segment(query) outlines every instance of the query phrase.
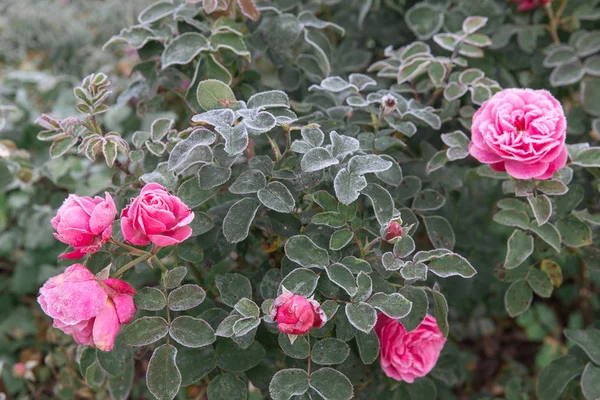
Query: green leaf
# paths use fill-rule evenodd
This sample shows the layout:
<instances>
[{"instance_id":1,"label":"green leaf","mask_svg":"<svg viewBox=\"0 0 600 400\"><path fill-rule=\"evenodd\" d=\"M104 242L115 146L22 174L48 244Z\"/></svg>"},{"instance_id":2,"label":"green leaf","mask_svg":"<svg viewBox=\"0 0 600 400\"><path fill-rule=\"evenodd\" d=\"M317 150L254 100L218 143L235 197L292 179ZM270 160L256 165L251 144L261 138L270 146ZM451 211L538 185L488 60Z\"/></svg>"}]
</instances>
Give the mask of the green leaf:
<instances>
[{"instance_id":1,"label":"green leaf","mask_svg":"<svg viewBox=\"0 0 600 400\"><path fill-rule=\"evenodd\" d=\"M116 337L113 350L107 352L96 349L96 357L99 364L105 372L113 376L119 376L125 372L125 369L131 358L128 350L123 339L123 335L122 334Z\"/></svg>"},{"instance_id":2,"label":"green leaf","mask_svg":"<svg viewBox=\"0 0 600 400\"><path fill-rule=\"evenodd\" d=\"M536 186L537 189L548 195L562 195L568 192L568 187L562 182L558 180L546 180L538 183Z\"/></svg>"},{"instance_id":3,"label":"green leaf","mask_svg":"<svg viewBox=\"0 0 600 400\"><path fill-rule=\"evenodd\" d=\"M440 30L444 22L444 14L432 5L425 3L417 3L406 12L405 16L405 20L408 26L420 40L427 40L429 39Z\"/></svg>"},{"instance_id":4,"label":"green leaf","mask_svg":"<svg viewBox=\"0 0 600 400\"><path fill-rule=\"evenodd\" d=\"M247 400L248 396L248 385L243 381L237 378L234 374L224 373L219 375L214 379L210 383L207 390L207 396L208 400Z\"/></svg>"},{"instance_id":5,"label":"green leaf","mask_svg":"<svg viewBox=\"0 0 600 400\"><path fill-rule=\"evenodd\" d=\"M436 319L438 326L444 337L447 337L449 332L448 313L448 305L446 299L442 293L438 291L434 290L432 292L434 304L434 315Z\"/></svg>"},{"instance_id":6,"label":"green leaf","mask_svg":"<svg viewBox=\"0 0 600 400\"><path fill-rule=\"evenodd\" d=\"M581 388L584 395L587 400L595 400L600 399L600 367L595 365L590 362L586 366L583 372L581 380Z\"/></svg>"},{"instance_id":7,"label":"green leaf","mask_svg":"<svg viewBox=\"0 0 600 400\"><path fill-rule=\"evenodd\" d=\"M476 16L469 16L463 21L462 25L462 29L465 33L470 34L475 32L484 27L488 21L488 17Z\"/></svg>"},{"instance_id":8,"label":"green leaf","mask_svg":"<svg viewBox=\"0 0 600 400\"><path fill-rule=\"evenodd\" d=\"M182 375L182 386L187 386L197 382L203 378L207 374L211 372L216 366L216 362L212 346L206 346L208 347L194 349L192 348L180 348L177 354L176 363ZM202 362L198 362L198 360L202 360Z\"/></svg>"},{"instance_id":9,"label":"green leaf","mask_svg":"<svg viewBox=\"0 0 600 400\"><path fill-rule=\"evenodd\" d=\"M448 158L446 154L446 150L442 150L434 154L430 160L428 162L426 166L426 172L428 175L433 172L441 168L448 162Z\"/></svg>"},{"instance_id":10,"label":"green leaf","mask_svg":"<svg viewBox=\"0 0 600 400\"><path fill-rule=\"evenodd\" d=\"M550 200L546 195L542 195L538 194L537 196L527 196L527 199L530 205L539 226L543 225L547 222L550 217L552 213L552 204Z\"/></svg>"},{"instance_id":11,"label":"green leaf","mask_svg":"<svg viewBox=\"0 0 600 400\"><path fill-rule=\"evenodd\" d=\"M356 175L351 173L346 169L341 169L337 174L334 180L334 188L337 199L343 204L348 205L355 201L359 196L361 191L367 186L367 182L364 176Z\"/></svg>"},{"instance_id":12,"label":"green leaf","mask_svg":"<svg viewBox=\"0 0 600 400\"><path fill-rule=\"evenodd\" d=\"M564 332L566 337L583 349L590 359L596 364L600 364L600 329L589 328L584 330L580 329L566 329Z\"/></svg>"},{"instance_id":13,"label":"green leaf","mask_svg":"<svg viewBox=\"0 0 600 400\"><path fill-rule=\"evenodd\" d=\"M168 299L169 308L174 311L185 311L200 305L206 297L205 291L199 286L194 284L188 284L181 286L170 292Z\"/></svg>"},{"instance_id":14,"label":"green leaf","mask_svg":"<svg viewBox=\"0 0 600 400\"><path fill-rule=\"evenodd\" d=\"M86 384L90 387L94 389L99 389L103 384L106 378L106 374L104 370L100 366L97 362L92 363L86 370L85 376L84 376Z\"/></svg>"},{"instance_id":15,"label":"green leaf","mask_svg":"<svg viewBox=\"0 0 600 400\"><path fill-rule=\"evenodd\" d=\"M231 169L227 167L221 167L216 165L210 164L204 164L198 172L198 176L200 187L205 190L212 189L218 187L222 185L230 179L231 173Z\"/></svg>"},{"instance_id":16,"label":"green leaf","mask_svg":"<svg viewBox=\"0 0 600 400\"><path fill-rule=\"evenodd\" d=\"M401 276L406 280L427 280L427 275L428 269L426 265L422 263L406 262L400 271Z\"/></svg>"},{"instance_id":17,"label":"green leaf","mask_svg":"<svg viewBox=\"0 0 600 400\"><path fill-rule=\"evenodd\" d=\"M368 302L372 306L379 310L391 318L397 319L402 318L408 315L412 307L411 302L399 293L386 294L384 293L375 293Z\"/></svg>"},{"instance_id":18,"label":"green leaf","mask_svg":"<svg viewBox=\"0 0 600 400\"><path fill-rule=\"evenodd\" d=\"M132 346L145 346L156 342L168 334L168 323L163 317L142 317L125 326L123 334L123 338L126 344Z\"/></svg>"},{"instance_id":19,"label":"green leaf","mask_svg":"<svg viewBox=\"0 0 600 400\"><path fill-rule=\"evenodd\" d=\"M369 333L373 328L377 320L377 313L375 309L370 305L364 302L360 302L355 304L351 303L346 304L345 310L349 322L357 329L366 333Z\"/></svg>"},{"instance_id":20,"label":"green leaf","mask_svg":"<svg viewBox=\"0 0 600 400\"><path fill-rule=\"evenodd\" d=\"M52 159L58 158L63 155L77 143L77 137L68 137L62 138L54 141L51 146L49 152L50 150L50 155Z\"/></svg>"},{"instance_id":21,"label":"green leaf","mask_svg":"<svg viewBox=\"0 0 600 400\"><path fill-rule=\"evenodd\" d=\"M370 183L362 190L362 194L366 195L371 201L376 218L380 225L385 225L393 218L394 206L393 200L390 194L386 189L379 185Z\"/></svg>"},{"instance_id":22,"label":"green leaf","mask_svg":"<svg viewBox=\"0 0 600 400\"><path fill-rule=\"evenodd\" d=\"M515 230L507 241L507 252L504 265L505 269L510 269L515 268L522 264L533 252L534 248L534 244L533 237L520 230Z\"/></svg>"},{"instance_id":23,"label":"green leaf","mask_svg":"<svg viewBox=\"0 0 600 400\"><path fill-rule=\"evenodd\" d=\"M551 73L549 81L551 86L555 87L566 86L574 84L580 81L585 75L585 69L581 61L578 60L558 66Z\"/></svg>"},{"instance_id":24,"label":"green leaf","mask_svg":"<svg viewBox=\"0 0 600 400\"><path fill-rule=\"evenodd\" d=\"M309 297L314 291L317 285L319 278L313 271L303 268L298 268L289 273L282 281L278 293L282 294L282 287L284 287L292 293L306 297Z\"/></svg>"},{"instance_id":25,"label":"green leaf","mask_svg":"<svg viewBox=\"0 0 600 400\"><path fill-rule=\"evenodd\" d=\"M442 207L445 203L445 197L438 192L431 189L427 189L420 192L415 196L413 201L412 208L419 211L429 211L436 210Z\"/></svg>"},{"instance_id":26,"label":"green leaf","mask_svg":"<svg viewBox=\"0 0 600 400\"><path fill-rule=\"evenodd\" d=\"M288 108L290 107L288 96L285 92L277 90L270 91L262 92L252 95L249 99L246 106L250 109L257 108L264 109L277 108L281 107Z\"/></svg>"},{"instance_id":27,"label":"green leaf","mask_svg":"<svg viewBox=\"0 0 600 400\"><path fill-rule=\"evenodd\" d=\"M540 228L535 221L531 221L529 228L533 232L544 241L554 248L557 252L560 251L561 245L561 236L559 232L554 225L548 222L542 226Z\"/></svg>"},{"instance_id":28,"label":"green leaf","mask_svg":"<svg viewBox=\"0 0 600 400\"><path fill-rule=\"evenodd\" d=\"M208 323L201 319L188 316L179 316L172 321L169 331L171 337L183 346L193 348L203 347L213 343L216 339L214 331Z\"/></svg>"},{"instance_id":29,"label":"green leaf","mask_svg":"<svg viewBox=\"0 0 600 400\"><path fill-rule=\"evenodd\" d=\"M451 101L461 98L465 94L466 94L468 90L468 86L457 82L449 82L444 89L443 95L446 100Z\"/></svg>"},{"instance_id":30,"label":"green leaf","mask_svg":"<svg viewBox=\"0 0 600 400\"><path fill-rule=\"evenodd\" d=\"M234 342L228 339L221 339L217 344L215 352L217 363L217 365L225 371L237 373L246 371L254 367L260 363L266 354L264 347L259 343L255 341L251 346L246 349L242 348Z\"/></svg>"},{"instance_id":31,"label":"green leaf","mask_svg":"<svg viewBox=\"0 0 600 400\"><path fill-rule=\"evenodd\" d=\"M557 400L560 396L567 385L570 381L581 374L584 369L584 362L573 356L567 355L553 361L541 371L537 383L536 391L538 399L551 400Z\"/></svg>"},{"instance_id":32,"label":"green leaf","mask_svg":"<svg viewBox=\"0 0 600 400\"><path fill-rule=\"evenodd\" d=\"M233 127L225 126L216 126L215 129L221 136L225 140L225 144L224 149L227 155L231 156L235 156L242 153L247 147L249 142L248 131L245 124L239 124Z\"/></svg>"},{"instance_id":33,"label":"green leaf","mask_svg":"<svg viewBox=\"0 0 600 400\"><path fill-rule=\"evenodd\" d=\"M138 20L140 24L146 25L159 20L173 13L176 7L177 6L169 1L164 0L153 3L149 6L139 13Z\"/></svg>"},{"instance_id":34,"label":"green leaf","mask_svg":"<svg viewBox=\"0 0 600 400\"><path fill-rule=\"evenodd\" d=\"M278 341L279 345L284 353L289 356L296 359L304 359L308 358L309 354L309 347L307 339L303 336L298 336L292 345L288 335L280 332L278 337Z\"/></svg>"},{"instance_id":35,"label":"green leaf","mask_svg":"<svg viewBox=\"0 0 600 400\"><path fill-rule=\"evenodd\" d=\"M229 86L220 81L212 79L201 81L198 85L196 94L198 103L203 109L208 110L228 108L233 104L237 103L235 96Z\"/></svg>"},{"instance_id":36,"label":"green leaf","mask_svg":"<svg viewBox=\"0 0 600 400\"><path fill-rule=\"evenodd\" d=\"M313 346L311 352L312 361L321 365L331 365L340 364L348 357L350 350L349 346L344 341L333 338L328 338L317 341Z\"/></svg>"},{"instance_id":37,"label":"green leaf","mask_svg":"<svg viewBox=\"0 0 600 400\"><path fill-rule=\"evenodd\" d=\"M221 32L213 33L210 38L210 42L211 46L214 51L218 51L222 49L230 51L241 57L250 58L250 54L242 37L232 32L225 32Z\"/></svg>"},{"instance_id":38,"label":"green leaf","mask_svg":"<svg viewBox=\"0 0 600 400\"><path fill-rule=\"evenodd\" d=\"M582 247L591 244L592 240L592 234L590 226L572 215L568 215L568 216L558 221L556 226L565 245L572 247Z\"/></svg>"},{"instance_id":39,"label":"green leaf","mask_svg":"<svg viewBox=\"0 0 600 400\"><path fill-rule=\"evenodd\" d=\"M330 152L326 149L321 147L316 147L318 148L313 148L307 151L302 158L301 163L301 170L304 172L313 172L321 170L330 167L330 166L339 164L339 160L332 156Z\"/></svg>"},{"instance_id":40,"label":"green leaf","mask_svg":"<svg viewBox=\"0 0 600 400\"><path fill-rule=\"evenodd\" d=\"M342 373L334 369L326 367L313 372L310 377L309 383L310 387L316 391L324 400L348 400L352 399L354 394L353 387L349 379Z\"/></svg>"},{"instance_id":41,"label":"green leaf","mask_svg":"<svg viewBox=\"0 0 600 400\"><path fill-rule=\"evenodd\" d=\"M139 290L138 290L134 297L134 301L136 305L139 309L151 311L158 311L163 309L166 305L166 299L164 293L160 290L156 288L152 287L145 287Z\"/></svg>"},{"instance_id":42,"label":"green leaf","mask_svg":"<svg viewBox=\"0 0 600 400\"><path fill-rule=\"evenodd\" d=\"M590 114L596 117L600 117L600 78L594 77L587 77L582 80L580 88L580 92L581 104L584 109Z\"/></svg>"},{"instance_id":43,"label":"green leaf","mask_svg":"<svg viewBox=\"0 0 600 400\"><path fill-rule=\"evenodd\" d=\"M273 377L269 385L269 394L273 400L288 400L294 396L300 396L308 390L309 386L309 378L306 370L295 368L279 370Z\"/></svg>"},{"instance_id":44,"label":"green leaf","mask_svg":"<svg viewBox=\"0 0 600 400\"><path fill-rule=\"evenodd\" d=\"M331 281L346 291L350 296L354 296L357 292L358 288L357 288L355 279L351 271L343 265L338 263L335 263L326 267L327 275Z\"/></svg>"},{"instance_id":45,"label":"green leaf","mask_svg":"<svg viewBox=\"0 0 600 400\"><path fill-rule=\"evenodd\" d=\"M522 314L529 309L533 295L531 288L525 280L517 280L511 284L505 294L505 298L504 300L506 309L510 317L515 317Z\"/></svg>"},{"instance_id":46,"label":"green leaf","mask_svg":"<svg viewBox=\"0 0 600 400\"><path fill-rule=\"evenodd\" d=\"M251 300L247 298L241 298L236 304L234 308L235 310L245 317L259 318L260 314L260 310L258 306Z\"/></svg>"},{"instance_id":47,"label":"green leaf","mask_svg":"<svg viewBox=\"0 0 600 400\"><path fill-rule=\"evenodd\" d=\"M523 212L512 210L501 210L493 216L493 220L498 223L503 225L516 227L523 229L528 229L529 225L529 219L527 215Z\"/></svg>"},{"instance_id":48,"label":"green leaf","mask_svg":"<svg viewBox=\"0 0 600 400\"><path fill-rule=\"evenodd\" d=\"M295 203L293 196L285 185L277 181L270 182L266 187L259 190L257 194L259 199L263 205L275 211L282 213L289 213L293 210Z\"/></svg>"},{"instance_id":49,"label":"green leaf","mask_svg":"<svg viewBox=\"0 0 600 400\"><path fill-rule=\"evenodd\" d=\"M359 331L356 336L356 341L360 357L364 365L368 365L373 363L377 358L379 354L380 346L379 340L375 330L373 330L368 334Z\"/></svg>"},{"instance_id":50,"label":"green leaf","mask_svg":"<svg viewBox=\"0 0 600 400\"><path fill-rule=\"evenodd\" d=\"M534 268L530 269L526 278L527 281L532 290L540 297L547 298L551 296L553 289L553 285L548 275L544 272L537 269Z\"/></svg>"},{"instance_id":51,"label":"green leaf","mask_svg":"<svg viewBox=\"0 0 600 400\"><path fill-rule=\"evenodd\" d=\"M127 400L129 397L133 383L133 379L135 370L134 367L134 363L132 359L130 359L127 364L122 374L120 374L117 376L110 377L108 380L108 389L110 396L112 400Z\"/></svg>"},{"instance_id":52,"label":"green leaf","mask_svg":"<svg viewBox=\"0 0 600 400\"><path fill-rule=\"evenodd\" d=\"M187 267L181 266L168 271L166 281L166 285L167 289L174 289L180 285L187 274Z\"/></svg>"},{"instance_id":53,"label":"green leaf","mask_svg":"<svg viewBox=\"0 0 600 400\"><path fill-rule=\"evenodd\" d=\"M398 258L402 258L407 257L414 252L415 248L415 244L413 239L409 236L404 236L394 244L393 251L394 256Z\"/></svg>"},{"instance_id":54,"label":"green leaf","mask_svg":"<svg viewBox=\"0 0 600 400\"><path fill-rule=\"evenodd\" d=\"M244 172L237 177L234 181L229 187L229 192L236 194L246 194L255 193L266 186L266 180L265 176L261 171L252 169Z\"/></svg>"},{"instance_id":55,"label":"green leaf","mask_svg":"<svg viewBox=\"0 0 600 400\"><path fill-rule=\"evenodd\" d=\"M330 239L330 243L329 245L330 249L336 251L340 250L349 244L352 240L354 236L354 233L347 229L343 229L337 231L333 233Z\"/></svg>"},{"instance_id":56,"label":"green leaf","mask_svg":"<svg viewBox=\"0 0 600 400\"><path fill-rule=\"evenodd\" d=\"M454 248L455 242L455 236L454 231L447 219L441 216L433 215L435 216L425 216L423 218L428 236L432 244L436 248L443 248L451 250Z\"/></svg>"},{"instance_id":57,"label":"green leaf","mask_svg":"<svg viewBox=\"0 0 600 400\"><path fill-rule=\"evenodd\" d=\"M372 292L373 288L372 280L369 275L364 272L360 272L356 279L356 284L358 289L356 294L352 297L352 301L356 302L365 301L370 297Z\"/></svg>"},{"instance_id":58,"label":"green leaf","mask_svg":"<svg viewBox=\"0 0 600 400\"><path fill-rule=\"evenodd\" d=\"M369 263L361 259L357 258L353 256L347 256L342 259L341 263L345 266L354 274L358 274L362 272L369 274L373 271Z\"/></svg>"},{"instance_id":59,"label":"green leaf","mask_svg":"<svg viewBox=\"0 0 600 400\"><path fill-rule=\"evenodd\" d=\"M220 300L228 306L233 307L243 298L252 298L252 289L250 281L242 275L235 273L227 273L229 274L219 275L214 279L221 296Z\"/></svg>"},{"instance_id":60,"label":"green leaf","mask_svg":"<svg viewBox=\"0 0 600 400\"><path fill-rule=\"evenodd\" d=\"M418 327L427 314L429 303L428 297L424 290L410 286L406 286L400 289L399 293L409 300L412 304L411 310L409 314L400 320L407 331L411 331Z\"/></svg>"},{"instance_id":61,"label":"green leaf","mask_svg":"<svg viewBox=\"0 0 600 400\"><path fill-rule=\"evenodd\" d=\"M209 50L210 46L207 39L202 34L191 32L187 32L173 39L165 48L161 57L162 70L172 65L178 64L181 65L189 64L200 52Z\"/></svg>"},{"instance_id":62,"label":"green leaf","mask_svg":"<svg viewBox=\"0 0 600 400\"><path fill-rule=\"evenodd\" d=\"M178 392L182 381L181 374L176 364L177 349L173 346L169 344L164 344L155 349L149 362L146 374L146 383L149 391L159 400L169 400L174 399Z\"/></svg>"},{"instance_id":63,"label":"green leaf","mask_svg":"<svg viewBox=\"0 0 600 400\"><path fill-rule=\"evenodd\" d=\"M243 241L248 235L251 224L260 205L260 203L255 199L247 197L240 200L231 207L223 221L223 233L228 242L233 243L237 243Z\"/></svg>"},{"instance_id":64,"label":"green leaf","mask_svg":"<svg viewBox=\"0 0 600 400\"><path fill-rule=\"evenodd\" d=\"M357 155L352 157L348 163L348 171L353 174L359 175L363 175L367 173L371 173L382 172L387 170L392 167L392 162L381 157L380 156L371 154L372 155Z\"/></svg>"},{"instance_id":65,"label":"green leaf","mask_svg":"<svg viewBox=\"0 0 600 400\"><path fill-rule=\"evenodd\" d=\"M289 238L285 245L285 253L288 258L306 268L323 268L329 264L329 256L326 250L319 247L307 236L302 235L297 235Z\"/></svg>"}]
</instances>

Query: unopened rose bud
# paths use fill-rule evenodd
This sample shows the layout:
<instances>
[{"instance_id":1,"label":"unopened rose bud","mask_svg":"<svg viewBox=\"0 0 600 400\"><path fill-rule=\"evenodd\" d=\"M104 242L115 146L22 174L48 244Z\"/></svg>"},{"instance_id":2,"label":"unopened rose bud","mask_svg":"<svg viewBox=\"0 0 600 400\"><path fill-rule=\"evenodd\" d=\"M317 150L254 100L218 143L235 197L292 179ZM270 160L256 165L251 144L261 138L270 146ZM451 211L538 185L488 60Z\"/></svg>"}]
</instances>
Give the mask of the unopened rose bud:
<instances>
[{"instance_id":1,"label":"unopened rose bud","mask_svg":"<svg viewBox=\"0 0 600 400\"><path fill-rule=\"evenodd\" d=\"M402 225L395 221L393 221L388 224L385 234L384 239L389 242L393 241L394 239L402 237L403 231Z\"/></svg>"}]
</instances>

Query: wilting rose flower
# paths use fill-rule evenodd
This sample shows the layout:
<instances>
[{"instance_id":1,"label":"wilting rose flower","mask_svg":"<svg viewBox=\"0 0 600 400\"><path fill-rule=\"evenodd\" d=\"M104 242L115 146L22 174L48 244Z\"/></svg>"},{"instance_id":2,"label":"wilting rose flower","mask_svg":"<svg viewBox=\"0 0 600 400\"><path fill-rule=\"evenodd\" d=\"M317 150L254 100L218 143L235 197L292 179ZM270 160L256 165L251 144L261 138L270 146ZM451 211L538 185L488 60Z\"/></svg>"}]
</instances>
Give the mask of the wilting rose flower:
<instances>
[{"instance_id":1,"label":"wilting rose flower","mask_svg":"<svg viewBox=\"0 0 600 400\"><path fill-rule=\"evenodd\" d=\"M191 236L193 230L188 226L194 218L194 213L177 197L170 194L162 185L151 183L144 186L139 194L121 213L121 226L124 237L127 241L135 245L146 245L151 242L157 246L163 247L178 244Z\"/></svg>"},{"instance_id":2,"label":"wilting rose flower","mask_svg":"<svg viewBox=\"0 0 600 400\"><path fill-rule=\"evenodd\" d=\"M52 225L55 230L54 237L64 243L74 247L74 251L59 256L63 258L74 259L83 257L86 253L95 253L109 240L112 234L112 223L115 219L116 211L115 204L109 193L105 193L105 199L97 196L93 199L86 196L81 197L71 194L59 209L56 216L51 221Z\"/></svg>"},{"instance_id":3,"label":"wilting rose flower","mask_svg":"<svg viewBox=\"0 0 600 400\"><path fill-rule=\"evenodd\" d=\"M277 322L279 331L287 334L300 335L307 333L312 328L320 328L326 323L326 317L318 302L299 295L295 295L289 292L285 292L274 300L270 316L273 321Z\"/></svg>"},{"instance_id":4,"label":"wilting rose flower","mask_svg":"<svg viewBox=\"0 0 600 400\"><path fill-rule=\"evenodd\" d=\"M434 317L427 315L418 327L411 332L407 332L402 323L383 314L379 314L375 329L380 342L380 365L387 376L396 380L411 383L417 378L427 375L435 365L446 340L439 329Z\"/></svg>"},{"instance_id":5,"label":"wilting rose flower","mask_svg":"<svg viewBox=\"0 0 600 400\"><path fill-rule=\"evenodd\" d=\"M483 104L473 117L472 126L472 140L469 146L470 154L483 163L488 163L495 171L505 171L516 179L548 179L556 171L565 166L568 154L565 146L566 128L566 119L560 103L548 92L544 90L520 89L506 89L497 93Z\"/></svg>"},{"instance_id":6,"label":"wilting rose flower","mask_svg":"<svg viewBox=\"0 0 600 400\"><path fill-rule=\"evenodd\" d=\"M544 5L549 3L553 0L511 0L511 2L518 2L519 4L517 8L518 11L523 12L527 12L536 8L540 6L540 5Z\"/></svg>"},{"instance_id":7,"label":"wilting rose flower","mask_svg":"<svg viewBox=\"0 0 600 400\"><path fill-rule=\"evenodd\" d=\"M41 287L38 301L44 312L55 320L53 326L72 336L78 344L95 346L104 351L109 351L113 348L115 339L122 324L130 323L135 314L136 310L133 300L135 290L128 284L122 280L110 278L100 281L84 266L80 264L74 264L66 269L64 273L51 278Z\"/></svg>"}]
</instances>

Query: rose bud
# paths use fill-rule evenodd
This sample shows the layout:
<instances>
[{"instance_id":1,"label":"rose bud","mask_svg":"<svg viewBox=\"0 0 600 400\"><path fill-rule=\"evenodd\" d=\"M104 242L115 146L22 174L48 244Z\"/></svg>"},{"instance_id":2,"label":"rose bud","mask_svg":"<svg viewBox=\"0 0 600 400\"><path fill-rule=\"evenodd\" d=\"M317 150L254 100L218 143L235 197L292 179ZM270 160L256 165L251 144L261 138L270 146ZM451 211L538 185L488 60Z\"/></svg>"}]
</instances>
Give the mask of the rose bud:
<instances>
[{"instance_id":1,"label":"rose bud","mask_svg":"<svg viewBox=\"0 0 600 400\"><path fill-rule=\"evenodd\" d=\"M380 342L380 364L382 369L387 376L398 381L405 381L410 384L417 378L427 375L434 367L444 346L446 340L443 336L434 317L427 315L417 328L407 333L402 323L383 314L379 314L375 329Z\"/></svg>"},{"instance_id":2,"label":"rose bud","mask_svg":"<svg viewBox=\"0 0 600 400\"><path fill-rule=\"evenodd\" d=\"M521 89L506 89L497 93L484 103L474 115L472 121L472 134L469 150L470 154L482 163L490 164L491 168L497 171L505 171L515 179L549 179L553 173L565 166L568 154L565 143L566 135L566 118L560 102L554 98L550 92L543 90Z\"/></svg>"},{"instance_id":3,"label":"rose bud","mask_svg":"<svg viewBox=\"0 0 600 400\"><path fill-rule=\"evenodd\" d=\"M393 244L401 238L404 230L402 226L403 220L399 217L394 219L393 219L386 224L382 226L380 232L380 236L386 241Z\"/></svg>"},{"instance_id":4,"label":"rose bud","mask_svg":"<svg viewBox=\"0 0 600 400\"><path fill-rule=\"evenodd\" d=\"M138 197L132 199L130 204L121 212L121 227L124 239L135 245L145 246L151 242L156 246L164 247L178 244L189 238L193 230L188 226L194 218L194 213L177 197L170 194L163 186L152 182L143 187Z\"/></svg>"},{"instance_id":5,"label":"rose bud","mask_svg":"<svg viewBox=\"0 0 600 400\"><path fill-rule=\"evenodd\" d=\"M77 259L89 253L95 253L109 240L112 234L112 226L116 213L115 203L109 194L105 192L105 199L98 197L92 198L84 196L80 197L73 194L69 196L58 210L57 214L51 221L53 227L56 231L55 238L64 243L74 247L74 251L59 256L62 258Z\"/></svg>"},{"instance_id":6,"label":"rose bud","mask_svg":"<svg viewBox=\"0 0 600 400\"><path fill-rule=\"evenodd\" d=\"M325 314L320 307L319 303L314 300L305 298L299 295L295 295L285 289L283 294L276 298L272 306L270 317L275 322L277 322L279 331L292 335L302 335L308 332L312 328L320 328L325 324L326 320Z\"/></svg>"}]
</instances>

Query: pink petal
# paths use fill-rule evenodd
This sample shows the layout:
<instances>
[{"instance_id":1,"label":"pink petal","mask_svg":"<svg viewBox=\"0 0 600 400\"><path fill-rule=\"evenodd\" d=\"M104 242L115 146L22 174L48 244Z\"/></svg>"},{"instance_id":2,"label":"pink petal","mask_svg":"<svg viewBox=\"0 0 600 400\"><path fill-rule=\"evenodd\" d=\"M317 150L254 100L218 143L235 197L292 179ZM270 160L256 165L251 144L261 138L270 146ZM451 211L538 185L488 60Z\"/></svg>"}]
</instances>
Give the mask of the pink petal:
<instances>
[{"instance_id":1,"label":"pink petal","mask_svg":"<svg viewBox=\"0 0 600 400\"><path fill-rule=\"evenodd\" d=\"M114 346L114 342L120 330L120 325L117 313L113 301L109 299L105 301L105 305L101 312L96 317L93 327L93 340L95 345L102 351L110 351Z\"/></svg>"},{"instance_id":2,"label":"pink petal","mask_svg":"<svg viewBox=\"0 0 600 400\"><path fill-rule=\"evenodd\" d=\"M487 151L479 147L472 142L470 142L468 147L470 154L479 161L483 163L497 163L503 161L503 158L493 152Z\"/></svg>"},{"instance_id":3,"label":"pink petal","mask_svg":"<svg viewBox=\"0 0 600 400\"><path fill-rule=\"evenodd\" d=\"M91 232L97 235L104 231L107 227L111 225L115 218L116 214L116 210L114 202L108 193L106 193L106 201L104 201L95 207L92 213L90 218L89 225Z\"/></svg>"},{"instance_id":4,"label":"pink petal","mask_svg":"<svg viewBox=\"0 0 600 400\"><path fill-rule=\"evenodd\" d=\"M120 222L121 220L121 229L125 240L135 245L144 246L151 242L150 241L147 236L133 227L132 219L122 216Z\"/></svg>"},{"instance_id":5,"label":"pink petal","mask_svg":"<svg viewBox=\"0 0 600 400\"><path fill-rule=\"evenodd\" d=\"M171 232L166 232L160 235L148 235L149 239L156 245L162 247L170 246L175 245L184 241L190 237L192 233L192 229L188 226L184 226L178 228Z\"/></svg>"},{"instance_id":6,"label":"pink petal","mask_svg":"<svg viewBox=\"0 0 600 400\"><path fill-rule=\"evenodd\" d=\"M133 297L130 295L123 294L119 294L111 297L112 301L113 300L118 317L121 324L126 324L132 321L136 313L136 308L134 304Z\"/></svg>"},{"instance_id":7,"label":"pink petal","mask_svg":"<svg viewBox=\"0 0 600 400\"><path fill-rule=\"evenodd\" d=\"M548 169L549 163L538 162L531 164L525 164L521 162L512 160L506 160L505 163L506 172L513 177L517 179L531 179L541 175Z\"/></svg>"}]
</instances>

